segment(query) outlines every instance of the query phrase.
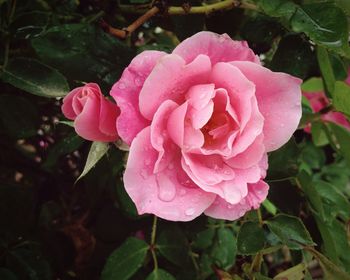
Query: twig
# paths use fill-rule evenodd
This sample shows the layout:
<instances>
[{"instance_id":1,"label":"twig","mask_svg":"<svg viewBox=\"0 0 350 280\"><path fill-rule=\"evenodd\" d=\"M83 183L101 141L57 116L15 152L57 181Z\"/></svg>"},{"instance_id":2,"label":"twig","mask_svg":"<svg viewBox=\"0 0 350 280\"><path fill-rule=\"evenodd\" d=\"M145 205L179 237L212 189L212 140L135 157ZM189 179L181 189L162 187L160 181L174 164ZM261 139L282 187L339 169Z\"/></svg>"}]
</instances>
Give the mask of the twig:
<instances>
[{"instance_id":1,"label":"twig","mask_svg":"<svg viewBox=\"0 0 350 280\"><path fill-rule=\"evenodd\" d=\"M233 8L238 8L253 10L257 10L257 6L253 4L239 1L240 0L225 0L219 2L207 5L199 6L188 7L180 6L171 6L166 9L166 14L173 15L201 14L205 14L207 15L214 12L221 10L229 10ZM120 11L126 13L139 14L144 14L147 10L147 6L143 5L119 5Z\"/></svg>"},{"instance_id":2,"label":"twig","mask_svg":"<svg viewBox=\"0 0 350 280\"><path fill-rule=\"evenodd\" d=\"M224 10L229 10L236 7L253 10L257 10L256 5L244 2L237 0L226 0L212 4L200 6L194 6L192 7L188 5L178 6L172 6L164 8L164 14L173 15L202 14L207 15L217 11ZM152 17L160 12L161 8L154 6L150 9L145 5L119 5L120 10L125 13L144 14L126 28L122 29L113 28L110 25L103 21L101 23L102 28L104 28L106 32L110 33L110 34L119 38L124 39Z\"/></svg>"},{"instance_id":3,"label":"twig","mask_svg":"<svg viewBox=\"0 0 350 280\"><path fill-rule=\"evenodd\" d=\"M102 28L104 28L106 32L110 33L112 35L116 36L116 37L124 39L152 17L157 14L160 10L158 7L154 6L130 25L128 27L121 30L121 29L114 28L109 25L105 22L103 21L101 22Z\"/></svg>"}]
</instances>

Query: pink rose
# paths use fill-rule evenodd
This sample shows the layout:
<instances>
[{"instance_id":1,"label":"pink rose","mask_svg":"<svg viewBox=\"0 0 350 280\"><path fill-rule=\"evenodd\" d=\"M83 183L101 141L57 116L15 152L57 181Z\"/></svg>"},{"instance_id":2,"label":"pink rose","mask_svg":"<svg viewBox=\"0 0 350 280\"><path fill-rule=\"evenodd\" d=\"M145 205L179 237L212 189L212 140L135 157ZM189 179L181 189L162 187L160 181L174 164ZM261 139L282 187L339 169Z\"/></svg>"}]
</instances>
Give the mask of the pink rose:
<instances>
[{"instance_id":1,"label":"pink rose","mask_svg":"<svg viewBox=\"0 0 350 280\"><path fill-rule=\"evenodd\" d=\"M120 80L113 86L111 93L120 107L121 114L117 121L118 132L121 138L131 145L130 152L124 176L124 182L126 190L136 205L139 214L152 213L164 219L175 221L189 221L203 213L214 218L233 220L239 218L252 208L256 209L267 196L269 186L262 180L266 175L267 165L267 153L277 149L287 142L297 127L301 116L301 101L300 80L284 73L275 73L260 65L259 60L245 42L232 41L227 34L221 35L209 32L201 32L180 43L170 55L159 51L146 51L138 55L125 70Z\"/></svg>"},{"instance_id":2,"label":"pink rose","mask_svg":"<svg viewBox=\"0 0 350 280\"><path fill-rule=\"evenodd\" d=\"M316 113L320 111L329 105L329 101L324 92L304 92L303 95L309 100L312 110ZM342 113L331 111L321 115L321 120L325 122L332 122L342 126L347 129L350 130L350 123ZM309 133L311 132L311 124L309 123L305 128L304 130Z\"/></svg>"},{"instance_id":3,"label":"pink rose","mask_svg":"<svg viewBox=\"0 0 350 280\"><path fill-rule=\"evenodd\" d=\"M118 137L115 123L120 111L117 105L106 99L103 95L98 85L94 83L89 83L83 86L73 89L68 95L63 98L62 111L66 118L74 120L74 127L78 135L88 140L94 141L109 142L115 141Z\"/></svg>"}]
</instances>

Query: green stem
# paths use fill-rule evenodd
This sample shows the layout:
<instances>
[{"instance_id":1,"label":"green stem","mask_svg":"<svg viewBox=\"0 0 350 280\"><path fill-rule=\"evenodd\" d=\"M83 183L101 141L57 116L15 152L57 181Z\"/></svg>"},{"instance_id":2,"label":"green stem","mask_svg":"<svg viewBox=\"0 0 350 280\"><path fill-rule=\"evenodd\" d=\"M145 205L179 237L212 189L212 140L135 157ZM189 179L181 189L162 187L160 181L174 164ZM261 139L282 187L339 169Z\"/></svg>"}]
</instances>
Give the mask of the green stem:
<instances>
[{"instance_id":1,"label":"green stem","mask_svg":"<svg viewBox=\"0 0 350 280\"><path fill-rule=\"evenodd\" d=\"M150 249L151 247L151 252L154 263L154 270L157 270L158 268L158 263L156 254L155 249L156 234L157 226L157 216L154 216L153 220L151 236L151 244Z\"/></svg>"},{"instance_id":2,"label":"green stem","mask_svg":"<svg viewBox=\"0 0 350 280\"><path fill-rule=\"evenodd\" d=\"M86 21L86 23L90 23L94 22L103 16L104 16L105 12L103 11L101 11L99 12Z\"/></svg>"}]
</instances>

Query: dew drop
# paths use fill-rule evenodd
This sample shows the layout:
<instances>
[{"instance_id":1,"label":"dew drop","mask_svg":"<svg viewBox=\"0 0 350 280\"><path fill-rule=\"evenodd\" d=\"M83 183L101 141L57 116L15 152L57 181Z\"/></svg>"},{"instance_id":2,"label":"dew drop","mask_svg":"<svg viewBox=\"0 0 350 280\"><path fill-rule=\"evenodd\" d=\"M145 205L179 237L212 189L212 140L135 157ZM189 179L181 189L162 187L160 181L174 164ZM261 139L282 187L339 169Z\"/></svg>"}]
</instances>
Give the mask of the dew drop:
<instances>
[{"instance_id":1,"label":"dew drop","mask_svg":"<svg viewBox=\"0 0 350 280\"><path fill-rule=\"evenodd\" d=\"M180 192L180 196L184 196L187 192L185 189L181 189Z\"/></svg>"},{"instance_id":2,"label":"dew drop","mask_svg":"<svg viewBox=\"0 0 350 280\"><path fill-rule=\"evenodd\" d=\"M119 83L118 86L118 88L122 90L126 88L125 84L123 83Z\"/></svg>"},{"instance_id":3,"label":"dew drop","mask_svg":"<svg viewBox=\"0 0 350 280\"><path fill-rule=\"evenodd\" d=\"M157 175L157 180L159 191L158 195L161 200L166 202L171 201L175 198L176 192L176 187L169 177L162 173L161 173Z\"/></svg>"},{"instance_id":4,"label":"dew drop","mask_svg":"<svg viewBox=\"0 0 350 280\"><path fill-rule=\"evenodd\" d=\"M134 81L137 86L141 86L142 84L142 79L140 77L136 77Z\"/></svg>"},{"instance_id":5,"label":"dew drop","mask_svg":"<svg viewBox=\"0 0 350 280\"><path fill-rule=\"evenodd\" d=\"M228 209L232 209L233 207L233 205L232 204L228 204L227 207Z\"/></svg>"},{"instance_id":6,"label":"dew drop","mask_svg":"<svg viewBox=\"0 0 350 280\"><path fill-rule=\"evenodd\" d=\"M140 175L141 175L143 179L147 179L149 176L148 171L146 169L142 169L140 173Z\"/></svg>"},{"instance_id":7,"label":"dew drop","mask_svg":"<svg viewBox=\"0 0 350 280\"><path fill-rule=\"evenodd\" d=\"M185 210L185 215L190 216L191 216L195 213L195 209L193 208L189 208Z\"/></svg>"},{"instance_id":8,"label":"dew drop","mask_svg":"<svg viewBox=\"0 0 350 280\"><path fill-rule=\"evenodd\" d=\"M169 163L168 168L169 170L173 170L174 168L174 164L173 163Z\"/></svg>"},{"instance_id":9,"label":"dew drop","mask_svg":"<svg viewBox=\"0 0 350 280\"><path fill-rule=\"evenodd\" d=\"M147 166L149 166L151 162L151 160L149 159L145 159L144 164Z\"/></svg>"}]
</instances>

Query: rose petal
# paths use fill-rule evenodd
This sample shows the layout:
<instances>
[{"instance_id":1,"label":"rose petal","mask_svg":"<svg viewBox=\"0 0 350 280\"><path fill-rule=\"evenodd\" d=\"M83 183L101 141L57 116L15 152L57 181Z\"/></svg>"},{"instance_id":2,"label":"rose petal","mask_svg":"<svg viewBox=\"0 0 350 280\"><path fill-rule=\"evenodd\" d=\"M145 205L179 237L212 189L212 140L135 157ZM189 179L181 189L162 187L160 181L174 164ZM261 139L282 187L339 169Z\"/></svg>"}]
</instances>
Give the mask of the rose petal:
<instances>
[{"instance_id":1,"label":"rose petal","mask_svg":"<svg viewBox=\"0 0 350 280\"><path fill-rule=\"evenodd\" d=\"M133 59L128 67L124 71L119 81L113 85L110 94L115 100L120 108L121 113L117 121L117 127L119 135L129 146L136 134L151 123L141 115L138 107L139 105L139 95L144 82L160 58L166 54L166 53L158 51L144 51Z\"/></svg>"},{"instance_id":2,"label":"rose petal","mask_svg":"<svg viewBox=\"0 0 350 280\"><path fill-rule=\"evenodd\" d=\"M158 152L152 148L150 140L150 127L147 127L139 133L132 143L130 148L130 152L124 178L125 189L137 207L139 214L147 213L154 214L161 218L173 221L188 221L192 220L201 214L216 199L214 194L207 193L198 188L190 187L185 186L190 183L190 179L183 173L179 164L179 157L166 169L162 172L155 174L152 173L154 165L158 156Z\"/></svg>"},{"instance_id":3,"label":"rose petal","mask_svg":"<svg viewBox=\"0 0 350 280\"><path fill-rule=\"evenodd\" d=\"M211 64L209 58L203 55L199 55L194 61L186 65L184 60L180 56L174 55L168 55L161 58L149 76L146 80L140 93L139 106L142 115L147 119L151 120L154 114L161 103L168 99L172 100L178 103L182 103L185 99L185 95L189 88L194 85L206 83L211 69Z\"/></svg>"},{"instance_id":4,"label":"rose petal","mask_svg":"<svg viewBox=\"0 0 350 280\"><path fill-rule=\"evenodd\" d=\"M254 184L248 184L248 194L243 200L238 203L234 204L227 203L226 201L219 197L217 197L213 204L205 211L205 214L211 217L218 219L235 220L243 216L245 213L253 208L256 209L260 206L261 202L265 200L267 195L268 189L268 185L264 181L260 180L260 181Z\"/></svg>"},{"instance_id":5,"label":"rose petal","mask_svg":"<svg viewBox=\"0 0 350 280\"><path fill-rule=\"evenodd\" d=\"M100 95L100 113L99 128L101 132L112 137L114 136L116 140L117 136L118 137L116 125L116 120L118 116L120 113L120 111L117 105L107 100L106 99L103 95Z\"/></svg>"},{"instance_id":6,"label":"rose petal","mask_svg":"<svg viewBox=\"0 0 350 280\"><path fill-rule=\"evenodd\" d=\"M236 61L231 63L239 68L246 77L256 85L256 93L259 109L265 120L263 132L265 139L265 145L267 152L272 151L277 149L287 142L297 128L301 115L301 92L300 88L301 80L285 73L279 73L273 72L266 68L254 63Z\"/></svg>"},{"instance_id":7,"label":"rose petal","mask_svg":"<svg viewBox=\"0 0 350 280\"><path fill-rule=\"evenodd\" d=\"M213 65L219 62L225 62L238 60L247 61L251 61L256 63L260 63L258 58L251 49L250 49L245 41L234 41L226 34L220 35L212 32L204 31L196 34L180 43L174 50L173 53L181 56L188 63L194 60L198 55L203 54L209 56L211 61Z\"/></svg>"}]
</instances>

